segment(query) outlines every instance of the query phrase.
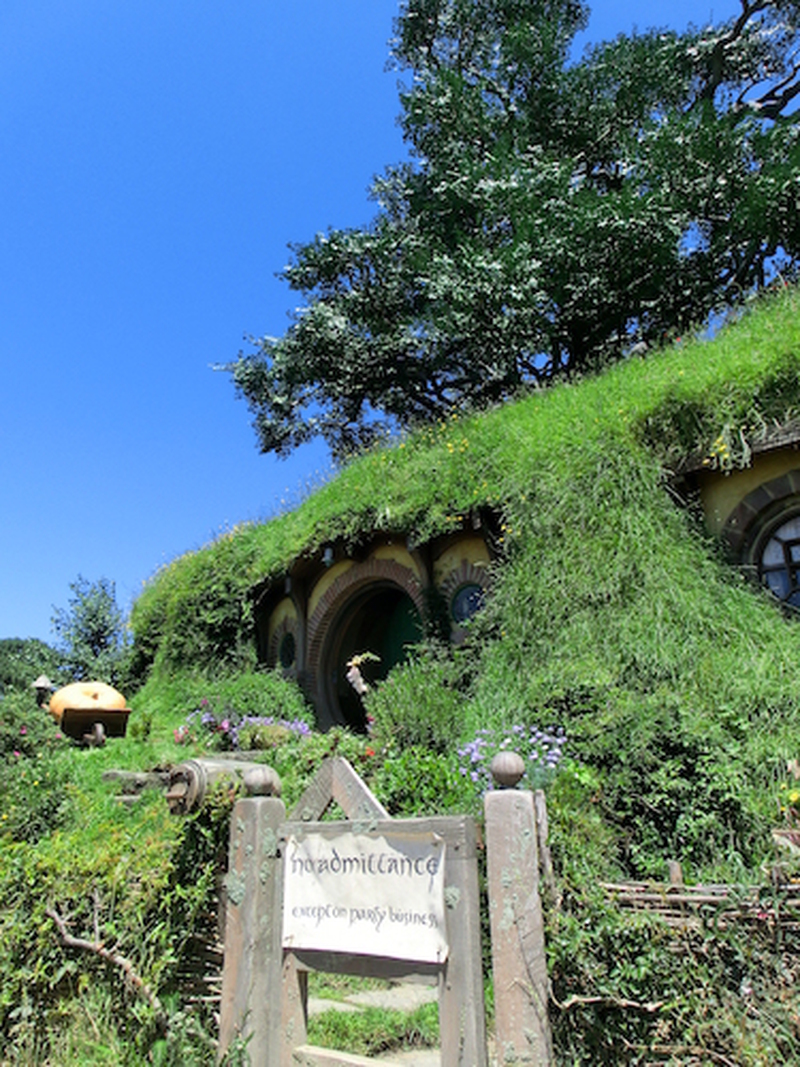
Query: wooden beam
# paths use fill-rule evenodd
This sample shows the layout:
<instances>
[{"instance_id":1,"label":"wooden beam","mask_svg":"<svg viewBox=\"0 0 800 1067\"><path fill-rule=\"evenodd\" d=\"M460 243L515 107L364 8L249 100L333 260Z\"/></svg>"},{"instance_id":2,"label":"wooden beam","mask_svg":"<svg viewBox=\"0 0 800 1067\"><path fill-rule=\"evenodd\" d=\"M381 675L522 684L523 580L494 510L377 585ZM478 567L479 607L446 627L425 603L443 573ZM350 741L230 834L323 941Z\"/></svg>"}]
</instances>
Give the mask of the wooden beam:
<instances>
[{"instance_id":1,"label":"wooden beam","mask_svg":"<svg viewBox=\"0 0 800 1067\"><path fill-rule=\"evenodd\" d=\"M306 822L319 821L333 801L339 804L347 819L355 821L382 819L389 819L390 815L358 775L347 760L342 757L333 757L323 761L313 779L291 812L290 819L294 821Z\"/></svg>"},{"instance_id":2,"label":"wooden beam","mask_svg":"<svg viewBox=\"0 0 800 1067\"><path fill-rule=\"evenodd\" d=\"M350 1054L308 1045L303 1045L294 1050L292 1064L296 1067L374 1067L378 1061L373 1058L368 1058L358 1055ZM398 1062L382 1058L380 1062L383 1067L402 1067Z\"/></svg>"}]
</instances>

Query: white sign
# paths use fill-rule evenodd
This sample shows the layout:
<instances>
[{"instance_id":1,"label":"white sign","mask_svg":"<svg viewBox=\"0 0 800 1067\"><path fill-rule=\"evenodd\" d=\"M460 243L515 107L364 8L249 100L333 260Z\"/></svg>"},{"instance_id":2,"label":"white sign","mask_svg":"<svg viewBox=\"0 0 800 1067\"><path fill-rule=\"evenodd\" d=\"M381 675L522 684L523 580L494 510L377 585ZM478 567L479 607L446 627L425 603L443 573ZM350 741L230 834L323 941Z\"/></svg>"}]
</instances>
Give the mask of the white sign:
<instances>
[{"instance_id":1,"label":"white sign","mask_svg":"<svg viewBox=\"0 0 800 1067\"><path fill-rule=\"evenodd\" d=\"M444 909L445 841L431 833L391 833L376 835L346 833L333 837L313 833L288 839L284 857L283 947L366 955L440 964L447 958Z\"/></svg>"}]
</instances>

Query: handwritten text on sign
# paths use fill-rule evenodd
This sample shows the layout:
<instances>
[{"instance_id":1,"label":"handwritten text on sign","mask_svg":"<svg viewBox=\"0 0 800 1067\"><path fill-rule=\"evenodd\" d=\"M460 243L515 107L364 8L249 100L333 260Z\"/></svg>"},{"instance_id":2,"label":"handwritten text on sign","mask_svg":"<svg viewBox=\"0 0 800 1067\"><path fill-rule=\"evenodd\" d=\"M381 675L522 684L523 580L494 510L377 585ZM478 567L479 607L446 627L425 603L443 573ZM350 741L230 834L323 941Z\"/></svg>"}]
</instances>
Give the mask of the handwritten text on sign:
<instances>
[{"instance_id":1,"label":"handwritten text on sign","mask_svg":"<svg viewBox=\"0 0 800 1067\"><path fill-rule=\"evenodd\" d=\"M444 910L444 841L429 832L373 835L345 833L335 838L312 833L288 838L285 856L283 947L387 957L420 962L441 963L447 958Z\"/></svg>"}]
</instances>

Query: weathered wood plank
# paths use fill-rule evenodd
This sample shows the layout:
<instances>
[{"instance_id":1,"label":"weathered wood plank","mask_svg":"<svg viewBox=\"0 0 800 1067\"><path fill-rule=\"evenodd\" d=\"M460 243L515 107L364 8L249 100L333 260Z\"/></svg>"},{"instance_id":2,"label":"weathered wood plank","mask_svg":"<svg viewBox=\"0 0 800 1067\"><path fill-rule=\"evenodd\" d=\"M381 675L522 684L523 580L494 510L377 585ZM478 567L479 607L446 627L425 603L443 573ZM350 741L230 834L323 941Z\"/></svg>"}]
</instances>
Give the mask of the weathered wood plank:
<instances>
[{"instance_id":1,"label":"weathered wood plank","mask_svg":"<svg viewBox=\"0 0 800 1067\"><path fill-rule=\"evenodd\" d=\"M388 979L418 980L424 984L437 985L441 966L436 964L427 964L380 957L296 949L292 952L300 965L307 969L328 973Z\"/></svg>"},{"instance_id":2,"label":"weathered wood plank","mask_svg":"<svg viewBox=\"0 0 800 1067\"><path fill-rule=\"evenodd\" d=\"M320 820L333 799L333 767L332 760L324 760L315 774L311 782L295 805L290 814L290 819L305 822Z\"/></svg>"},{"instance_id":3,"label":"weathered wood plank","mask_svg":"<svg viewBox=\"0 0 800 1067\"><path fill-rule=\"evenodd\" d=\"M549 845L549 825L545 794L543 790L535 790L534 795L534 807L536 815L537 840L539 859L539 865L541 872L545 898L549 905L557 910L560 906L560 902Z\"/></svg>"},{"instance_id":4,"label":"weathered wood plank","mask_svg":"<svg viewBox=\"0 0 800 1067\"><path fill-rule=\"evenodd\" d=\"M282 868L278 845L278 830L285 817L285 805L275 797L255 797L237 800L231 820L228 873L225 880L227 905L220 1027L220 1052L222 1056L238 1037L247 1040L248 1053L253 1067L265 1067L279 1063L281 1027L282 903Z\"/></svg>"},{"instance_id":5,"label":"weathered wood plank","mask_svg":"<svg viewBox=\"0 0 800 1067\"><path fill-rule=\"evenodd\" d=\"M537 823L532 792L506 789L486 793L484 804L487 851L487 866L495 1000L496 1041L499 1061L507 1065L522 1064L548 1067L554 1062L548 1014L548 979L545 954L544 928L539 889L539 868L537 842Z\"/></svg>"},{"instance_id":6,"label":"weathered wood plank","mask_svg":"<svg viewBox=\"0 0 800 1067\"><path fill-rule=\"evenodd\" d=\"M344 821L330 822L288 820L281 829L282 843L292 836L301 839L308 833L325 837L337 837L344 833L355 830L359 833L377 837L383 834L400 835L406 833L417 838L425 834L437 835L445 842L448 854L453 853L466 862L477 858L477 849L474 823L467 816L434 816L409 819L373 818L356 826Z\"/></svg>"},{"instance_id":7,"label":"weathered wood plank","mask_svg":"<svg viewBox=\"0 0 800 1067\"><path fill-rule=\"evenodd\" d=\"M390 815L358 775L347 760L341 757L333 757L323 761L310 784L297 802L290 815L292 821L310 822L320 820L332 802L338 803L347 818L353 820L389 819Z\"/></svg>"},{"instance_id":8,"label":"weathered wood plank","mask_svg":"<svg viewBox=\"0 0 800 1067\"><path fill-rule=\"evenodd\" d=\"M308 1045L295 1048L291 1067L374 1067L377 1062L375 1059L352 1054L344 1053ZM381 1067L401 1067L396 1061L381 1058Z\"/></svg>"},{"instance_id":9,"label":"weathered wood plank","mask_svg":"<svg viewBox=\"0 0 800 1067\"><path fill-rule=\"evenodd\" d=\"M365 819L390 819L389 813L369 789L346 759L339 757L333 760L333 799L339 804L347 818L353 821L361 821Z\"/></svg>"},{"instance_id":10,"label":"weathered wood plank","mask_svg":"<svg viewBox=\"0 0 800 1067\"><path fill-rule=\"evenodd\" d=\"M449 949L440 984L439 1006L442 1067L488 1067L481 957L478 878L477 873L477 839L474 821L469 817L451 817L445 862L445 911Z\"/></svg>"},{"instance_id":11,"label":"weathered wood plank","mask_svg":"<svg viewBox=\"0 0 800 1067\"><path fill-rule=\"evenodd\" d=\"M295 1062L293 1056L295 1048L305 1045L307 1038L308 1006L308 972L293 952L285 952L283 960L281 999L281 1009L282 1025L280 1039L280 1067L291 1067Z\"/></svg>"}]
</instances>

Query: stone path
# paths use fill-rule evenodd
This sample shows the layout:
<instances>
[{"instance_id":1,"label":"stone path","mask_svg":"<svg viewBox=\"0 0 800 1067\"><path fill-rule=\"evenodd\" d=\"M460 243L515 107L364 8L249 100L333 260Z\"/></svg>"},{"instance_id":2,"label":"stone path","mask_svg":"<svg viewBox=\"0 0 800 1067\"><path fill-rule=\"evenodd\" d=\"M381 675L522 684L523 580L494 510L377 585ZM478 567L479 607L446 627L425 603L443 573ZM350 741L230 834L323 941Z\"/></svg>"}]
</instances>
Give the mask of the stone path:
<instances>
[{"instance_id":1,"label":"stone path","mask_svg":"<svg viewBox=\"0 0 800 1067\"><path fill-rule=\"evenodd\" d=\"M333 1009L344 1012L358 1012L364 1007L374 1006L410 1012L424 1004L436 1001L438 993L436 987L412 983L396 983L386 989L370 990L346 995L340 1000L312 997L308 998L308 1012L312 1015ZM375 1059L388 1061L386 1066L395 1065L406 1067L441 1067L440 1049L420 1048L411 1050L390 1052ZM489 1040L489 1064L495 1064L493 1042L490 1035Z\"/></svg>"},{"instance_id":2,"label":"stone path","mask_svg":"<svg viewBox=\"0 0 800 1067\"><path fill-rule=\"evenodd\" d=\"M437 998L437 989L433 987L409 983L400 983L383 990L371 990L350 994L337 1001L321 998L309 997L308 1008L310 1015L316 1014L333 1009L346 1012L356 1012L367 1006L380 1007L410 1012L426 1003L435 1002ZM402 1052L393 1052L379 1058L404 1067L440 1067L440 1053L438 1049L414 1049Z\"/></svg>"}]
</instances>

